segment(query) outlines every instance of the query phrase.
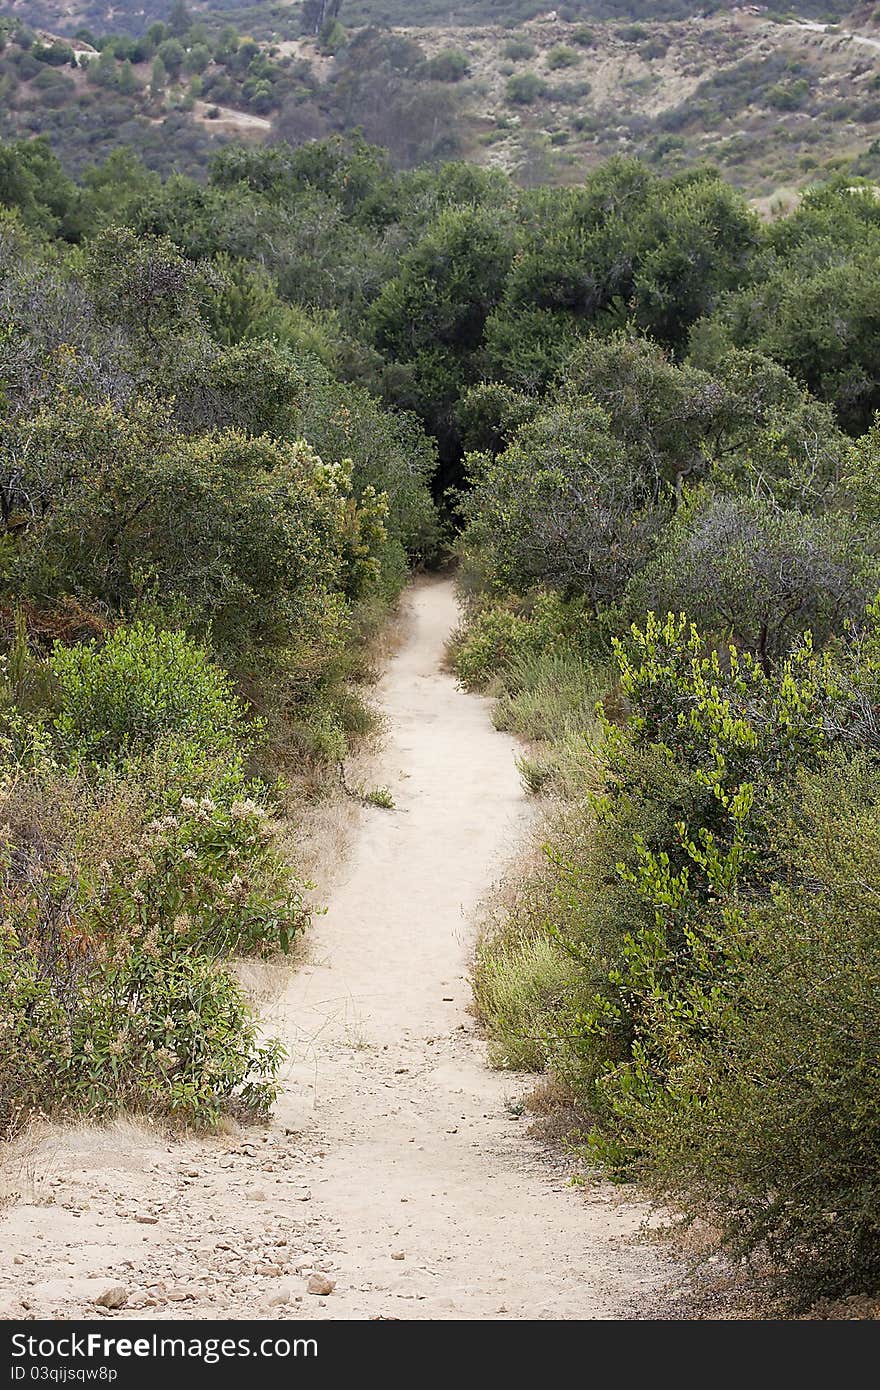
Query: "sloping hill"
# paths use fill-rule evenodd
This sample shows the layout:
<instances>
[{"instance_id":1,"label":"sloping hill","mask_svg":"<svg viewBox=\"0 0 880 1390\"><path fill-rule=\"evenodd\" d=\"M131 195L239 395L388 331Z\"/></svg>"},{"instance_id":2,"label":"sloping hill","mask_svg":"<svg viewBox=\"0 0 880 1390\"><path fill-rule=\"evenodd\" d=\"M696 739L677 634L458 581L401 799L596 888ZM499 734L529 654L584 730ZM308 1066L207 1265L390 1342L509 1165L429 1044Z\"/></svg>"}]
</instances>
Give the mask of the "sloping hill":
<instances>
[{"instance_id":1,"label":"sloping hill","mask_svg":"<svg viewBox=\"0 0 880 1390\"><path fill-rule=\"evenodd\" d=\"M276 38L250 39L233 34L215 6L210 25L177 11L174 29L154 29L137 41L120 36L110 43L89 34L104 51L64 55L64 36L53 46L49 30L34 44L33 32L14 25L0 61L0 136L47 134L71 169L83 168L121 144L131 146L155 169L197 171L218 142L231 137L303 141L357 128L403 165L456 156L505 169L525 184L578 182L589 169L614 154L636 155L667 172L710 160L753 197L767 201L831 171L880 177L880 28L867 13L834 27L813 19L776 20L752 6L679 21L587 24L552 13L523 23L413 24L388 30L339 27L319 40L301 34L299 6L264 6L263 28L282 15L285 26ZM21 10L33 11L31 0L16 0Z\"/></svg>"}]
</instances>

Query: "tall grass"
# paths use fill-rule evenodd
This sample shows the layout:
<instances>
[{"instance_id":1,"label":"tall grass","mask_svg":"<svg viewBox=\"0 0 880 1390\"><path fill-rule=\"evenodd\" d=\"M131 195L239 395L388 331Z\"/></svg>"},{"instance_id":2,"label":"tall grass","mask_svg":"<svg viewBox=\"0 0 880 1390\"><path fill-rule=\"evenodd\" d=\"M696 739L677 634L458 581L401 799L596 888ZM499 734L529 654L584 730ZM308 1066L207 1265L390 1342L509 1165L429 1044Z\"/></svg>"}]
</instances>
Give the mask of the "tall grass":
<instances>
[{"instance_id":1,"label":"tall grass","mask_svg":"<svg viewBox=\"0 0 880 1390\"><path fill-rule=\"evenodd\" d=\"M518 763L523 780L532 792L553 794L567 800L576 799L597 784L597 757L595 749L603 734L596 710L597 703L608 690L612 677L606 661L587 662L583 654L569 647L517 654L499 677L502 687L492 711L496 728L514 733L530 746Z\"/></svg>"}]
</instances>

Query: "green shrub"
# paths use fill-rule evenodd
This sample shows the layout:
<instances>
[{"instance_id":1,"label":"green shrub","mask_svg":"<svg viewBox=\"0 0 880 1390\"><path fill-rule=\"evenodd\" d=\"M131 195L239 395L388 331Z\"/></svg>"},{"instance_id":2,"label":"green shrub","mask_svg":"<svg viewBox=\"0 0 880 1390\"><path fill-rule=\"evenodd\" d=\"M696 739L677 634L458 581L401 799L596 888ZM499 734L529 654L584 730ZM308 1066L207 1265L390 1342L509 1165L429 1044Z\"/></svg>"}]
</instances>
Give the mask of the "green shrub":
<instances>
[{"instance_id":1,"label":"green shrub","mask_svg":"<svg viewBox=\"0 0 880 1390\"><path fill-rule=\"evenodd\" d=\"M649 1168L654 1186L721 1228L730 1253L770 1259L783 1293L802 1306L819 1297L880 1290L880 1084L875 1059L880 1020L880 783L874 758L835 760L822 772L804 776L791 803L781 796L774 839L788 886L779 885L770 901L730 920L725 946L729 983L711 1033L674 1030L679 1059L671 1081L672 1105L645 1109L634 1104L626 1115L651 1158Z\"/></svg>"},{"instance_id":2,"label":"green shrub","mask_svg":"<svg viewBox=\"0 0 880 1390\"><path fill-rule=\"evenodd\" d=\"M307 919L299 887L293 873L275 850L265 808L248 796L233 800L230 805L216 804L210 796L181 798L178 808L148 822L137 839L132 855L123 858L119 872L104 884L91 910L98 930L120 931L133 942L150 939L166 950L183 943L195 951L218 955L288 950Z\"/></svg>"},{"instance_id":3,"label":"green shrub","mask_svg":"<svg viewBox=\"0 0 880 1390\"><path fill-rule=\"evenodd\" d=\"M505 57L516 62L534 58L536 54L536 48L530 41L519 39L511 39L504 44L502 51Z\"/></svg>"},{"instance_id":4,"label":"green shrub","mask_svg":"<svg viewBox=\"0 0 880 1390\"><path fill-rule=\"evenodd\" d=\"M140 780L88 780L45 766L40 771L6 773L0 797L0 897L4 905L0 942L0 1131L12 1132L34 1110L101 1114L131 1106L195 1123L213 1123L222 1111L261 1114L271 1101L278 1046L260 1042L255 1021L239 989L214 958L234 950L268 950L287 945L305 918L296 882L275 851L262 808L244 798L223 810L205 799L184 798L177 814L149 819L149 799Z\"/></svg>"},{"instance_id":5,"label":"green shrub","mask_svg":"<svg viewBox=\"0 0 880 1390\"><path fill-rule=\"evenodd\" d=\"M536 73L532 71L527 71L520 74L515 74L508 79L506 86L506 98L509 103L516 105L531 105L545 90L546 85L543 79Z\"/></svg>"},{"instance_id":6,"label":"green shrub","mask_svg":"<svg viewBox=\"0 0 880 1390\"><path fill-rule=\"evenodd\" d=\"M458 82L468 74L469 68L469 61L467 55L459 50L447 49L442 51L428 61L425 66L426 75L434 81L447 82Z\"/></svg>"},{"instance_id":7,"label":"green shrub","mask_svg":"<svg viewBox=\"0 0 880 1390\"><path fill-rule=\"evenodd\" d=\"M319 50L322 54L333 56L339 53L348 44L348 32L338 19L328 19L322 27L319 38L318 45Z\"/></svg>"},{"instance_id":8,"label":"green shrub","mask_svg":"<svg viewBox=\"0 0 880 1390\"><path fill-rule=\"evenodd\" d=\"M482 689L520 656L548 649L563 642L567 631L577 627L583 612L576 606L570 611L557 595L550 593L537 593L519 607L519 612L510 606L490 606L474 613L452 637L450 651L456 672L465 689Z\"/></svg>"},{"instance_id":9,"label":"green shrub","mask_svg":"<svg viewBox=\"0 0 880 1390\"><path fill-rule=\"evenodd\" d=\"M238 758L252 743L256 729L246 724L244 706L233 692L227 676L208 659L206 651L183 632L163 631L146 622L118 628L101 646L94 642L66 647L56 643L50 667L57 683L60 711L55 722L62 741L76 755L101 761L123 752L148 751L170 736L208 752Z\"/></svg>"},{"instance_id":10,"label":"green shrub","mask_svg":"<svg viewBox=\"0 0 880 1390\"><path fill-rule=\"evenodd\" d=\"M102 978L71 1026L70 1055L59 1076L61 1095L73 1107L94 1115L141 1109L198 1125L215 1125L225 1113L246 1120L265 1119L276 1095L275 1079L284 1053L278 1041L261 1042L258 1025L240 988L229 973L204 957L167 950L136 952Z\"/></svg>"},{"instance_id":11,"label":"green shrub","mask_svg":"<svg viewBox=\"0 0 880 1390\"><path fill-rule=\"evenodd\" d=\"M549 70L557 70L577 66L581 61L581 55L574 50L563 45L559 45L548 51L546 58L546 65Z\"/></svg>"}]
</instances>

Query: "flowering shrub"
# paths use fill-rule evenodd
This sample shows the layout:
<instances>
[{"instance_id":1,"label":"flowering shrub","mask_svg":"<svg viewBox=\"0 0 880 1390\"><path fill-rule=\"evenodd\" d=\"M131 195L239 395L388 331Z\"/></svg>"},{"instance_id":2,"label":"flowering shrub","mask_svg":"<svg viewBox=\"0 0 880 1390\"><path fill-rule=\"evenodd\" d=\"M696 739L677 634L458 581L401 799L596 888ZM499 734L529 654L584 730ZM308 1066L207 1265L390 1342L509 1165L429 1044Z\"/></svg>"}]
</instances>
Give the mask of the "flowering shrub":
<instances>
[{"instance_id":1,"label":"flowering shrub","mask_svg":"<svg viewBox=\"0 0 880 1390\"><path fill-rule=\"evenodd\" d=\"M168 813L147 823L125 859L100 884L94 909L95 934L107 940L121 935L147 951L187 948L207 954L286 951L307 917L295 878L275 850L265 808L247 796L233 801L230 806L218 805L207 795L199 799L182 797L177 814Z\"/></svg>"},{"instance_id":2,"label":"flowering shrub","mask_svg":"<svg viewBox=\"0 0 880 1390\"><path fill-rule=\"evenodd\" d=\"M191 1123L216 1124L225 1110L246 1119L264 1118L276 1096L275 1079L284 1052L278 1041L259 1042L257 1023L238 984L228 972L200 956L173 947L164 951L140 949L105 974L87 995L81 1012L72 1022L68 1051L58 1079L62 1097L68 1104L99 1114L122 1109L159 1111Z\"/></svg>"},{"instance_id":3,"label":"flowering shrub","mask_svg":"<svg viewBox=\"0 0 880 1390\"><path fill-rule=\"evenodd\" d=\"M277 1044L259 1041L256 1022L241 991L218 959L232 952L286 950L306 918L299 885L276 850L266 808L251 794L215 802L209 795L179 797L176 809L154 816L142 782L115 774L96 779L45 764L40 769L8 771L0 789L0 1134L12 1131L30 1109L73 1109L100 1114L125 1106L164 1114L193 1123L213 1123L224 1109L257 1116L269 1106L281 1053Z\"/></svg>"}]
</instances>

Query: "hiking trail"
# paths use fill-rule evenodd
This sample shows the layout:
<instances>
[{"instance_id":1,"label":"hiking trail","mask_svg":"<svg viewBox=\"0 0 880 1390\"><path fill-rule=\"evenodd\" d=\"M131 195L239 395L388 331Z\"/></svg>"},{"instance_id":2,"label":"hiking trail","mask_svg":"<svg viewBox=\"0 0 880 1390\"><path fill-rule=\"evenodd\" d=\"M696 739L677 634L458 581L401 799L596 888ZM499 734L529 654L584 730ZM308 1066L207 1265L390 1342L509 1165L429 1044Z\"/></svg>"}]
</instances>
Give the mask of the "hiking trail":
<instances>
[{"instance_id":1,"label":"hiking trail","mask_svg":"<svg viewBox=\"0 0 880 1390\"><path fill-rule=\"evenodd\" d=\"M365 806L350 854L330 894L329 909L312 922L306 964L278 964L279 995L268 1011L267 1031L283 1036L290 1054L281 1095L269 1126L174 1142L157 1127L135 1120L98 1128L53 1126L19 1145L14 1180L20 1194L0 1217L0 1315L6 1317L233 1317L348 1319L610 1319L649 1314L653 1295L682 1273L666 1250L640 1233L649 1209L607 1183L571 1187L564 1158L545 1155L517 1113L530 1079L488 1069L477 1025L469 1012L468 966L476 908L528 832L533 813L515 768L516 743L493 728L488 700L463 692L442 665L444 645L457 617L453 587L448 579L427 579L409 589L406 635L375 690L388 727L376 779L391 789L395 810ZM94 1306L94 1300L117 1285L126 1300L116 1311ZM308 1280L319 1272L336 1285L328 1297L308 1293Z\"/></svg>"}]
</instances>

